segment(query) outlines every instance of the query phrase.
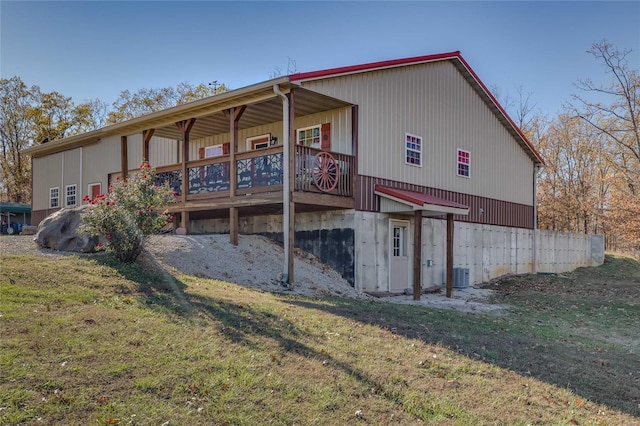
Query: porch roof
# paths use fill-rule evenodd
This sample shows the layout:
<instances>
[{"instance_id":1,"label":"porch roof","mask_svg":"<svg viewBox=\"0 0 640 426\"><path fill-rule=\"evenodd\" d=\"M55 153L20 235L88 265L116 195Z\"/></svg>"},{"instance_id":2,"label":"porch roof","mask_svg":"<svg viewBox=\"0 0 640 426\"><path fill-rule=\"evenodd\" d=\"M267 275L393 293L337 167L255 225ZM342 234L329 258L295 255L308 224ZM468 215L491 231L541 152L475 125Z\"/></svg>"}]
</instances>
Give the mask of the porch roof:
<instances>
[{"instance_id":1,"label":"porch roof","mask_svg":"<svg viewBox=\"0 0 640 426\"><path fill-rule=\"evenodd\" d=\"M381 212L386 213L411 214L418 210L422 211L424 216L437 216L450 213L461 215L467 215L469 211L469 207L455 202L419 192L397 189L379 185L375 185L375 194L381 197Z\"/></svg>"},{"instance_id":2,"label":"porch roof","mask_svg":"<svg viewBox=\"0 0 640 426\"><path fill-rule=\"evenodd\" d=\"M115 135L130 135L155 128L154 136L180 140L182 136L175 123L186 119L197 118L190 134L191 139L229 132L229 120L223 112L231 107L248 106L238 123L238 129L248 128L273 122L282 121L282 102L272 89L276 84L284 94L295 90L294 112L297 117L353 105L351 103L302 88L297 84L288 82L288 77L280 77L271 80L226 92L185 104L148 114L85 133L37 145L24 149L22 153L37 157L98 142L104 137Z\"/></svg>"}]
</instances>

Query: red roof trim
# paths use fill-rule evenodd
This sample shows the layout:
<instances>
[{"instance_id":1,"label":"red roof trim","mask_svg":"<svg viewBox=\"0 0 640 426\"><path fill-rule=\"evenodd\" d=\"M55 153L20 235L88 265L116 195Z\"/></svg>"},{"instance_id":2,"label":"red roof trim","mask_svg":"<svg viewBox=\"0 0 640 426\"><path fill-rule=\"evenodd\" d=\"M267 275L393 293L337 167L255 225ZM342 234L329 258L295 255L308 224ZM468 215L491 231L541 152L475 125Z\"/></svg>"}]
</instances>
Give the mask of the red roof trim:
<instances>
[{"instance_id":1,"label":"red roof trim","mask_svg":"<svg viewBox=\"0 0 640 426\"><path fill-rule=\"evenodd\" d=\"M541 164L545 164L541 156L534 146L522 132L520 128L515 124L511 118L493 95L487 88L477 75L461 55L458 55L458 58L471 75L481 87L483 90L508 121L514 129L538 159Z\"/></svg>"},{"instance_id":2,"label":"red roof trim","mask_svg":"<svg viewBox=\"0 0 640 426\"><path fill-rule=\"evenodd\" d=\"M445 53L413 57L369 63L351 66L341 67L302 73L297 73L289 75L289 80L293 82L307 80L329 77L354 73L414 64L437 61L454 59L458 59L470 75L478 84L491 101L506 119L515 131L535 156L542 165L544 161L539 153L509 116L493 95L461 55L460 51L454 51Z\"/></svg>"},{"instance_id":3,"label":"red roof trim","mask_svg":"<svg viewBox=\"0 0 640 426\"><path fill-rule=\"evenodd\" d=\"M426 194L413 191L403 190L377 185L374 188L375 191L407 202L419 206L426 204L436 205L446 207L465 209L468 209L468 206L456 203L451 201Z\"/></svg>"},{"instance_id":4,"label":"red roof trim","mask_svg":"<svg viewBox=\"0 0 640 426\"><path fill-rule=\"evenodd\" d=\"M346 74L399 66L419 63L424 62L436 61L460 57L460 51L437 54L390 60L369 63L351 66L341 67L315 71L291 74L289 77L290 81L298 81Z\"/></svg>"}]
</instances>

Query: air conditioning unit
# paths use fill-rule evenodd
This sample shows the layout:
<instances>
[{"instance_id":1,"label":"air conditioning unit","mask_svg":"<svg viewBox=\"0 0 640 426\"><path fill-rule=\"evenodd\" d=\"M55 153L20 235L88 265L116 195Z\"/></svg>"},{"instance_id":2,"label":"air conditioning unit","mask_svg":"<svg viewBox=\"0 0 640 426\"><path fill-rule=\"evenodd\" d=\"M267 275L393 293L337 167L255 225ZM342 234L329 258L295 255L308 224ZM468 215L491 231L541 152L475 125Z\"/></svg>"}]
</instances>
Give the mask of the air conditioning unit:
<instances>
[{"instance_id":1,"label":"air conditioning unit","mask_svg":"<svg viewBox=\"0 0 640 426\"><path fill-rule=\"evenodd\" d=\"M465 288L469 287L469 268L453 268L453 288Z\"/></svg>"}]
</instances>

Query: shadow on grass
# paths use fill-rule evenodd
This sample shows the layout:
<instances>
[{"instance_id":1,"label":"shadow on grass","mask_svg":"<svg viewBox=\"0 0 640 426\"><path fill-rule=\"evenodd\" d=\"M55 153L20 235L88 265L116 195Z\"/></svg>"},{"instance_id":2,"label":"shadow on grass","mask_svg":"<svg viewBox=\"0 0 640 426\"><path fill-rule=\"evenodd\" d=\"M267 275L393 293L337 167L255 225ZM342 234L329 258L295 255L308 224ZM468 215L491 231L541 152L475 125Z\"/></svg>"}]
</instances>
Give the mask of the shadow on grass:
<instances>
[{"instance_id":1,"label":"shadow on grass","mask_svg":"<svg viewBox=\"0 0 640 426\"><path fill-rule=\"evenodd\" d=\"M222 334L231 342L259 350L265 346L258 340L266 338L274 341L283 353L294 353L309 359L314 359L320 362L326 361L331 367L342 371L345 376L354 378L366 389L379 389L378 394L393 403L402 407L395 395L385 392L383 385L375 381L365 372L333 357L329 354L315 349L301 342L302 338L311 338L307 332L301 330L291 321L286 318L258 308L228 301L186 292L187 285L163 269L161 265L146 255L139 263L128 265L120 263L111 256L100 257L98 263L111 267L127 279L137 284L139 289L146 297L149 304L161 306L176 314L189 318L199 318L203 315L214 323L220 324Z\"/></svg>"},{"instance_id":2,"label":"shadow on grass","mask_svg":"<svg viewBox=\"0 0 640 426\"><path fill-rule=\"evenodd\" d=\"M621 345L611 345L605 348L586 346L578 339L574 340L552 335L554 330L542 330L540 335L533 335L530 329L509 321L504 317L431 309L423 307L379 302L368 302L345 300L320 301L283 299L283 302L309 309L316 309L363 323L394 330L397 334L432 344L439 344L468 357L514 371L524 376L531 376L562 388L566 388L585 398L635 416L640 415L640 356ZM526 323L526 319L521 318L517 320Z\"/></svg>"},{"instance_id":3,"label":"shadow on grass","mask_svg":"<svg viewBox=\"0 0 640 426\"><path fill-rule=\"evenodd\" d=\"M524 314L512 321L507 316L496 316L432 309L426 307L344 299L312 299L281 297L281 302L309 309L314 309L385 329L393 329L396 334L431 344L438 344L476 360L485 362L568 389L585 398L635 416L640 416L640 356L622 345L609 345L601 348L585 339L573 339L556 332L552 326L530 327ZM119 264L108 255L98 261L112 267L129 280L136 282L150 303L161 306L186 317L204 314L208 318L221 324L223 333L231 342L257 348L258 337L272 339L283 352L296 353L304 357L327 361L347 375L355 378L367 388L379 387L367 374L310 347L300 341L308 335L286 318L249 306L241 306L235 303L185 292L187 286L148 258L143 261L144 266ZM383 396L397 404L395 398L382 392Z\"/></svg>"}]
</instances>

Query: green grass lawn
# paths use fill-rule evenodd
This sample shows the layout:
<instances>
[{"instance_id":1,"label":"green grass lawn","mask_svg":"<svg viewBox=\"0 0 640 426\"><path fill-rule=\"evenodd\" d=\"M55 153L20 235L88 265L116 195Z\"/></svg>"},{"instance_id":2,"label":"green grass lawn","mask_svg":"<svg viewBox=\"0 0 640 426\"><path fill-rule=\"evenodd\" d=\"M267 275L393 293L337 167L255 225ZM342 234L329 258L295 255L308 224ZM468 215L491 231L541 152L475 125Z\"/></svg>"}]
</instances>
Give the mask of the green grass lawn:
<instances>
[{"instance_id":1,"label":"green grass lawn","mask_svg":"<svg viewBox=\"0 0 640 426\"><path fill-rule=\"evenodd\" d=\"M378 302L337 299L314 299L262 292L219 281L150 272L137 265L119 266L107 256L50 259L0 254L0 424L129 425L306 425L385 424L526 425L627 425L640 424L639 305L615 299L597 305L585 294L562 304L552 293L503 292L498 302L511 304L513 310L496 315L473 314Z\"/></svg>"}]
</instances>

